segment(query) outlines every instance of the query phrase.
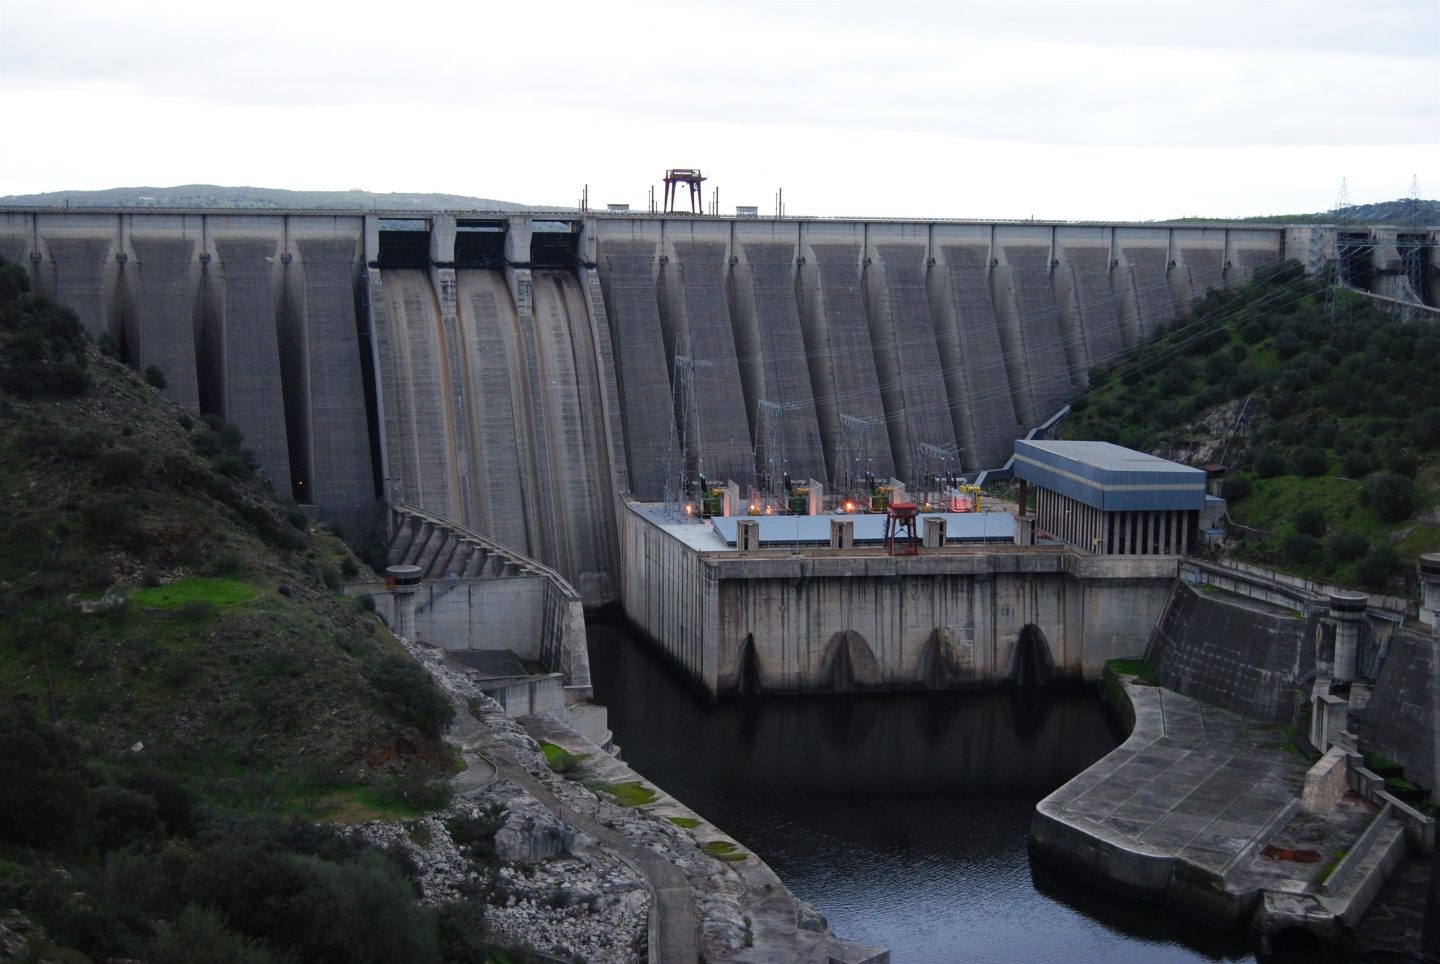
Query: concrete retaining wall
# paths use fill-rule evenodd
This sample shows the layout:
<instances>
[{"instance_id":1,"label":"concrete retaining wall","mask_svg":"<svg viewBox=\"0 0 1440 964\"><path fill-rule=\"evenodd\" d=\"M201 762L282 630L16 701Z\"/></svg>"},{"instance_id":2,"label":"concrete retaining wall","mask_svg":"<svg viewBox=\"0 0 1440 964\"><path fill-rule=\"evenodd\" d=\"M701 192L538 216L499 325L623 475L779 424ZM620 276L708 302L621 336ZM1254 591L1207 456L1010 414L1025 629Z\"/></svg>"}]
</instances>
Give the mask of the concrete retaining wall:
<instances>
[{"instance_id":1,"label":"concrete retaining wall","mask_svg":"<svg viewBox=\"0 0 1440 964\"><path fill-rule=\"evenodd\" d=\"M713 692L731 691L754 681L762 690L781 691L963 687L1017 681L1029 645L1043 673L1077 679L1098 680L1107 659L1140 654L1173 582L1179 559L1077 556L1065 550L1005 548L927 550L915 557L890 557L881 550L824 551L697 552L648 519L632 511L625 516L626 612L683 668Z\"/></svg>"},{"instance_id":2,"label":"concrete retaining wall","mask_svg":"<svg viewBox=\"0 0 1440 964\"><path fill-rule=\"evenodd\" d=\"M1156 626L1145 655L1164 685L1185 695L1218 705L1254 720L1289 722L1306 695L1295 683L1314 663L1313 637L1319 617L1302 617L1265 612L1227 600L1222 594L1211 595L1179 581Z\"/></svg>"},{"instance_id":3,"label":"concrete retaining wall","mask_svg":"<svg viewBox=\"0 0 1440 964\"><path fill-rule=\"evenodd\" d=\"M1440 792L1440 755L1436 751L1436 720L1440 718L1440 663L1436 655L1437 637L1406 628L1396 633L1390 643L1388 656L1377 678L1369 701L1356 727L1360 749L1377 754L1404 765L1407 779Z\"/></svg>"},{"instance_id":4,"label":"concrete retaining wall","mask_svg":"<svg viewBox=\"0 0 1440 964\"><path fill-rule=\"evenodd\" d=\"M393 563L419 566L423 579L417 594L415 620L420 639L448 648L513 649L524 658L538 658L546 667L565 676L567 699L575 703L589 700L592 694L583 606L578 593L558 573L460 525L407 505L393 508L388 519L392 532L390 556Z\"/></svg>"},{"instance_id":5,"label":"concrete retaining wall","mask_svg":"<svg viewBox=\"0 0 1440 964\"><path fill-rule=\"evenodd\" d=\"M509 681L485 681L477 684L481 691L497 701L511 718L519 718L542 712L559 713L563 719L566 711L566 690L561 674L553 674L548 676Z\"/></svg>"}]
</instances>

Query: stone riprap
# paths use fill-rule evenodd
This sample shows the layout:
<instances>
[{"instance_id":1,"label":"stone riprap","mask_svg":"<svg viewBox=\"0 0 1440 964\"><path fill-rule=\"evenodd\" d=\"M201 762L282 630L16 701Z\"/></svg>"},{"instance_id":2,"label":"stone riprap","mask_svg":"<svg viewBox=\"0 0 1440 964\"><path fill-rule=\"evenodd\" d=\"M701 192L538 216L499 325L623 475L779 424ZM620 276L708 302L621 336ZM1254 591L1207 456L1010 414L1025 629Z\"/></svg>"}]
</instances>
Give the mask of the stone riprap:
<instances>
[{"instance_id":1,"label":"stone riprap","mask_svg":"<svg viewBox=\"0 0 1440 964\"><path fill-rule=\"evenodd\" d=\"M410 649L452 697L458 713L449 738L459 746L468 769L457 778L453 816L501 810L495 844L504 865L492 894L504 896L486 909L492 931L513 942L564 958L578 954L589 961L693 960L757 962L777 960L887 964L888 952L834 938L820 915L792 897L771 870L752 854L737 864L717 859L701 849L706 842L729 838L659 790L655 802L642 807L623 807L608 793L587 787L644 780L641 776L552 717L541 714L524 722L539 735L583 759L583 781L563 778L551 769L537 740L462 675L449 669L440 652L411 644ZM443 903L479 883L440 819L430 818L424 826L377 832L376 843L404 848L421 867L426 899ZM668 818L680 816L696 821L693 829L684 829Z\"/></svg>"}]
</instances>

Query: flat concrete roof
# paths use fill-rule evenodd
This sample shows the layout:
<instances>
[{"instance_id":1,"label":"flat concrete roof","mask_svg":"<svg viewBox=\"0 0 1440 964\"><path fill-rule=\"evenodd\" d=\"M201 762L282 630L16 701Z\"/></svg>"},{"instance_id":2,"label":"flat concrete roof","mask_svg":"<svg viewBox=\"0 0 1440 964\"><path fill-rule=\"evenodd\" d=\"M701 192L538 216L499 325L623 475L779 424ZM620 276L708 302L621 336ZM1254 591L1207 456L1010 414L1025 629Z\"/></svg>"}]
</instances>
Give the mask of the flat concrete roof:
<instances>
[{"instance_id":1,"label":"flat concrete roof","mask_svg":"<svg viewBox=\"0 0 1440 964\"><path fill-rule=\"evenodd\" d=\"M882 545L885 537L886 515L882 513L815 515L771 515L720 517L703 520L687 517L672 505L644 504L633 506L636 511L697 551L736 551L737 523L743 519L759 522L761 548L799 545L829 547L831 520L853 520L856 545ZM1014 517L1006 511L968 513L921 512L916 521L916 539L923 539L924 519L934 517L946 520L947 544L969 542L1014 542Z\"/></svg>"},{"instance_id":2,"label":"flat concrete roof","mask_svg":"<svg viewBox=\"0 0 1440 964\"><path fill-rule=\"evenodd\" d=\"M1103 441L1050 441L1016 440L1014 473L1020 478L1104 511L1172 510L1199 510L1205 505L1206 473L1202 470Z\"/></svg>"}]
</instances>

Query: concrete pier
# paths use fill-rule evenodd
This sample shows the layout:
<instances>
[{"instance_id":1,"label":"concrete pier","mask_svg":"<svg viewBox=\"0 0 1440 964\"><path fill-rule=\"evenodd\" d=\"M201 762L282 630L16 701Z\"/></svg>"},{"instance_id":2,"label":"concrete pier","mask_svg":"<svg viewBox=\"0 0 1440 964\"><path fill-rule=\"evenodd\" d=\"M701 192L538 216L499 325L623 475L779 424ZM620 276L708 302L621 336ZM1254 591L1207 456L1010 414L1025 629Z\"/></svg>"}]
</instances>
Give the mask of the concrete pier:
<instances>
[{"instance_id":1,"label":"concrete pier","mask_svg":"<svg viewBox=\"0 0 1440 964\"><path fill-rule=\"evenodd\" d=\"M1109 693L1134 720L1131 734L1123 745L1038 804L1030 833L1031 853L1120 892L1152 899L1218 927L1253 926L1260 935L1298 927L1327 939L1356 922L1407 848L1405 826L1391 818L1391 804L1378 805L1354 793L1334 793L1335 801L1310 814L1301 810L1308 764L1285 748L1282 729L1256 728L1237 715L1157 687L1111 677ZM1340 866L1329 862L1336 852L1348 854ZM1322 779L1335 770L1324 761Z\"/></svg>"}]
</instances>

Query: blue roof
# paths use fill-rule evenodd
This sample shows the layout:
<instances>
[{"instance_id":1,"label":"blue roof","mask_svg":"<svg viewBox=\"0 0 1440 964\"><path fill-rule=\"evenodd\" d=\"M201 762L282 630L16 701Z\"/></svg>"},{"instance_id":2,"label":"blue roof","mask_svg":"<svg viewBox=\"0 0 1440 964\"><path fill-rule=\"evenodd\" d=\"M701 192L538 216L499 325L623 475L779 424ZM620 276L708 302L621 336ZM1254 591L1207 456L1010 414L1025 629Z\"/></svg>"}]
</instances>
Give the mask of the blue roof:
<instances>
[{"instance_id":1,"label":"blue roof","mask_svg":"<svg viewBox=\"0 0 1440 964\"><path fill-rule=\"evenodd\" d=\"M1103 511L1180 510L1198 510L1205 506L1206 472L1107 442L1082 441L1017 440L1015 444L1015 474L1022 479Z\"/></svg>"}]
</instances>

